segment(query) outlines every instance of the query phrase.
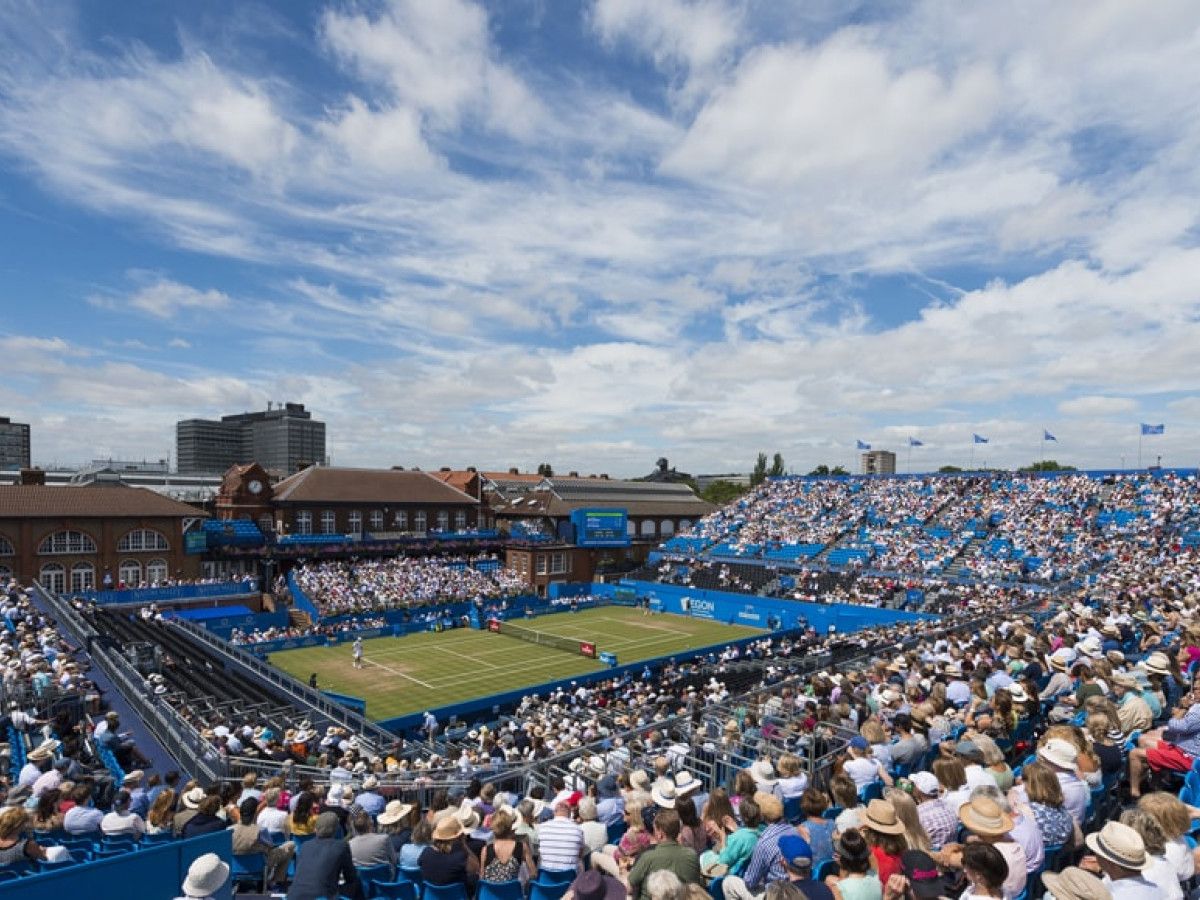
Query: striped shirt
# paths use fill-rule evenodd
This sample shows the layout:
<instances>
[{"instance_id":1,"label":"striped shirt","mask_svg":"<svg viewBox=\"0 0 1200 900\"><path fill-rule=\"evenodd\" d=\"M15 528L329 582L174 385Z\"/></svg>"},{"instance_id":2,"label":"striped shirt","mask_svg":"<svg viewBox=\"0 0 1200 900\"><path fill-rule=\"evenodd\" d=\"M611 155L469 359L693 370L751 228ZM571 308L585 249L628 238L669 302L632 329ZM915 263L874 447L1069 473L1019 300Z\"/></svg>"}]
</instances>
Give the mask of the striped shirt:
<instances>
[{"instance_id":1,"label":"striped shirt","mask_svg":"<svg viewBox=\"0 0 1200 900\"><path fill-rule=\"evenodd\" d=\"M537 826L540 868L547 871L563 872L576 869L578 865L585 845L582 828L576 823L566 817L557 816Z\"/></svg>"}]
</instances>

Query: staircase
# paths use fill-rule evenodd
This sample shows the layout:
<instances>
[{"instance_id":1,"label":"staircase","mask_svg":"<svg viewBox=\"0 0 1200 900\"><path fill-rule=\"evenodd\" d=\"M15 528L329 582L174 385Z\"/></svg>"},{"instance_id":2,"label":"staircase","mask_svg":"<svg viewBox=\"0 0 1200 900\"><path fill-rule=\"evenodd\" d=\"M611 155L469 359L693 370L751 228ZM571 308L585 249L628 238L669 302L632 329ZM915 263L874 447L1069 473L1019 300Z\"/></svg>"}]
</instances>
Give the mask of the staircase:
<instances>
[{"instance_id":1,"label":"staircase","mask_svg":"<svg viewBox=\"0 0 1200 900\"><path fill-rule=\"evenodd\" d=\"M289 627L304 630L309 630L312 626L311 616L306 612L297 609L293 607L288 609L288 621Z\"/></svg>"}]
</instances>

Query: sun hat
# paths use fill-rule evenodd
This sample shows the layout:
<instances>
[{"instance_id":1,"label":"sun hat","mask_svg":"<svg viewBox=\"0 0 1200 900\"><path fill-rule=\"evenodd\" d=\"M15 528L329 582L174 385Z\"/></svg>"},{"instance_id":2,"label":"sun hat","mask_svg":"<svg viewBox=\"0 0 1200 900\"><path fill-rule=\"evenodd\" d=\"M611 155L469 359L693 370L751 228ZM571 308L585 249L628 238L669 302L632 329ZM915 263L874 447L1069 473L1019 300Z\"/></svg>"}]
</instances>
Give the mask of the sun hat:
<instances>
[{"instance_id":1,"label":"sun hat","mask_svg":"<svg viewBox=\"0 0 1200 900\"><path fill-rule=\"evenodd\" d=\"M774 767L770 761L764 759L757 761L750 766L749 773L757 784L774 784L776 781Z\"/></svg>"},{"instance_id":2,"label":"sun hat","mask_svg":"<svg viewBox=\"0 0 1200 900\"><path fill-rule=\"evenodd\" d=\"M1014 702L1021 703L1028 703L1029 697L1024 688L1018 683L1014 683L1006 689Z\"/></svg>"},{"instance_id":3,"label":"sun hat","mask_svg":"<svg viewBox=\"0 0 1200 900\"><path fill-rule=\"evenodd\" d=\"M1078 750L1072 743L1060 738L1052 738L1044 745L1038 748L1037 755L1042 759L1054 766L1065 769L1073 769L1078 757Z\"/></svg>"},{"instance_id":4,"label":"sun hat","mask_svg":"<svg viewBox=\"0 0 1200 900\"><path fill-rule=\"evenodd\" d=\"M655 804L660 807L671 809L675 808L676 796L675 785L673 781L666 779L661 779L655 782L651 792L651 796Z\"/></svg>"},{"instance_id":5,"label":"sun hat","mask_svg":"<svg viewBox=\"0 0 1200 900\"><path fill-rule=\"evenodd\" d=\"M364 780L362 784L363 790L373 790L379 786L378 778L374 775L368 775Z\"/></svg>"},{"instance_id":6,"label":"sun hat","mask_svg":"<svg viewBox=\"0 0 1200 900\"><path fill-rule=\"evenodd\" d=\"M913 785L921 794L932 797L937 797L940 792L940 785L936 777L932 773L925 771L921 771L912 774L909 779Z\"/></svg>"},{"instance_id":7,"label":"sun hat","mask_svg":"<svg viewBox=\"0 0 1200 900\"><path fill-rule=\"evenodd\" d=\"M190 897L205 897L217 893L226 882L229 877L231 869L216 853L207 853L196 858L189 867L187 875L182 887L184 895Z\"/></svg>"},{"instance_id":8,"label":"sun hat","mask_svg":"<svg viewBox=\"0 0 1200 900\"><path fill-rule=\"evenodd\" d=\"M134 784L140 782L144 776L144 770L136 769L126 774L123 779L123 784Z\"/></svg>"},{"instance_id":9,"label":"sun hat","mask_svg":"<svg viewBox=\"0 0 1200 900\"><path fill-rule=\"evenodd\" d=\"M205 798L206 794L203 788L197 786L185 792L182 798L182 802L185 807L189 809L196 809Z\"/></svg>"},{"instance_id":10,"label":"sun hat","mask_svg":"<svg viewBox=\"0 0 1200 900\"><path fill-rule=\"evenodd\" d=\"M459 821L464 831L471 831L479 827L480 823L480 817L478 812L470 805L470 801L465 801L454 814L455 818Z\"/></svg>"},{"instance_id":11,"label":"sun hat","mask_svg":"<svg viewBox=\"0 0 1200 900\"><path fill-rule=\"evenodd\" d=\"M908 879L914 895L922 900L936 900L946 892L946 885L937 864L928 853L920 850L906 850L901 855L901 864L904 876Z\"/></svg>"},{"instance_id":12,"label":"sun hat","mask_svg":"<svg viewBox=\"0 0 1200 900\"><path fill-rule=\"evenodd\" d=\"M598 870L593 869L585 872L572 882L570 889L577 900L625 900L627 892L623 884L615 878L605 874Z\"/></svg>"},{"instance_id":13,"label":"sun hat","mask_svg":"<svg viewBox=\"0 0 1200 900\"><path fill-rule=\"evenodd\" d=\"M463 824L456 815L451 814L443 817L437 824L433 833L434 840L447 841L454 840L463 834Z\"/></svg>"},{"instance_id":14,"label":"sun hat","mask_svg":"<svg viewBox=\"0 0 1200 900\"><path fill-rule=\"evenodd\" d=\"M893 804L887 800L875 799L870 801L862 817L862 825L884 834L904 834L904 825L899 821Z\"/></svg>"},{"instance_id":15,"label":"sun hat","mask_svg":"<svg viewBox=\"0 0 1200 900\"><path fill-rule=\"evenodd\" d=\"M1123 674L1115 674L1111 677L1111 681L1114 686L1119 686L1131 691L1140 691L1140 686L1136 679L1128 675Z\"/></svg>"},{"instance_id":16,"label":"sun hat","mask_svg":"<svg viewBox=\"0 0 1200 900\"><path fill-rule=\"evenodd\" d=\"M644 769L637 769L632 772L629 777L629 782L632 788L639 791L647 791L650 786L649 775Z\"/></svg>"},{"instance_id":17,"label":"sun hat","mask_svg":"<svg viewBox=\"0 0 1200 900\"><path fill-rule=\"evenodd\" d=\"M394 824L413 811L413 803L401 803L400 800L389 800L388 805L384 806L383 811L379 815L379 824Z\"/></svg>"},{"instance_id":18,"label":"sun hat","mask_svg":"<svg viewBox=\"0 0 1200 900\"><path fill-rule=\"evenodd\" d=\"M1007 834L1015 826L1010 814L1005 813L996 801L986 796L979 796L959 807L958 816L960 820L967 829L979 835L996 836Z\"/></svg>"},{"instance_id":19,"label":"sun hat","mask_svg":"<svg viewBox=\"0 0 1200 900\"><path fill-rule=\"evenodd\" d=\"M702 853L699 860L701 875L707 879L714 879L719 878L727 874L729 870L728 866L720 861L718 854L710 850Z\"/></svg>"},{"instance_id":20,"label":"sun hat","mask_svg":"<svg viewBox=\"0 0 1200 900\"><path fill-rule=\"evenodd\" d=\"M1115 665L1122 665L1125 661L1125 656L1123 652L1119 650L1108 650L1105 655L1109 662Z\"/></svg>"},{"instance_id":21,"label":"sun hat","mask_svg":"<svg viewBox=\"0 0 1200 900\"><path fill-rule=\"evenodd\" d=\"M792 865L795 860L806 860L811 864L814 854L810 844L802 837L794 831L790 831L779 838L778 843L779 853L785 864Z\"/></svg>"},{"instance_id":22,"label":"sun hat","mask_svg":"<svg viewBox=\"0 0 1200 900\"><path fill-rule=\"evenodd\" d=\"M1171 673L1171 666L1169 657L1164 653L1160 651L1154 651L1140 664L1147 671L1156 674L1166 675Z\"/></svg>"},{"instance_id":23,"label":"sun hat","mask_svg":"<svg viewBox=\"0 0 1200 900\"><path fill-rule=\"evenodd\" d=\"M1098 832L1093 832L1085 837L1086 846L1095 854L1122 868L1139 871L1148 867L1152 863L1146 852L1143 838L1133 828L1116 821L1110 821Z\"/></svg>"},{"instance_id":24,"label":"sun hat","mask_svg":"<svg viewBox=\"0 0 1200 900\"><path fill-rule=\"evenodd\" d=\"M687 770L679 770L674 777L676 797L684 797L701 787L701 782Z\"/></svg>"},{"instance_id":25,"label":"sun hat","mask_svg":"<svg viewBox=\"0 0 1200 900\"><path fill-rule=\"evenodd\" d=\"M1046 888L1056 900L1111 900L1113 895L1103 881L1092 874L1077 867L1068 867L1058 873L1050 872L1042 872L1042 879Z\"/></svg>"}]
</instances>

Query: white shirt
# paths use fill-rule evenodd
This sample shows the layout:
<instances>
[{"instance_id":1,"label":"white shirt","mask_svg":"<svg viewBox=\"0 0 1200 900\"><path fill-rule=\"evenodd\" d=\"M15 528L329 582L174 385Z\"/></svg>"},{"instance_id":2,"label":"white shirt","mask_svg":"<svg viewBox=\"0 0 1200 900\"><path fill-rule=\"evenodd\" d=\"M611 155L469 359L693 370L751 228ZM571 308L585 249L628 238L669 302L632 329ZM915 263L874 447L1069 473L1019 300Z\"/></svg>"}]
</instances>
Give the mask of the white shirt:
<instances>
[{"instance_id":1,"label":"white shirt","mask_svg":"<svg viewBox=\"0 0 1200 900\"><path fill-rule=\"evenodd\" d=\"M861 791L865 786L874 782L880 778L881 765L877 759L870 758L854 758L844 764L843 770L854 782L857 789Z\"/></svg>"},{"instance_id":2,"label":"white shirt","mask_svg":"<svg viewBox=\"0 0 1200 900\"><path fill-rule=\"evenodd\" d=\"M122 815L115 811L111 811L103 816L101 823L101 830L107 835L131 835L139 838L145 831L145 824L141 817L135 813L127 813Z\"/></svg>"},{"instance_id":3,"label":"white shirt","mask_svg":"<svg viewBox=\"0 0 1200 900\"><path fill-rule=\"evenodd\" d=\"M1090 798L1090 791L1087 785L1073 773L1056 770L1064 799L1063 807L1071 814L1077 825L1082 827L1087 818L1087 810Z\"/></svg>"},{"instance_id":4,"label":"white shirt","mask_svg":"<svg viewBox=\"0 0 1200 900\"><path fill-rule=\"evenodd\" d=\"M1155 885L1141 877L1125 878L1113 881L1107 875L1102 879L1113 895L1114 900L1159 900L1159 890Z\"/></svg>"},{"instance_id":5,"label":"white shirt","mask_svg":"<svg viewBox=\"0 0 1200 900\"><path fill-rule=\"evenodd\" d=\"M281 833L285 832L288 819L288 814L283 811L276 808L267 807L260 811L255 821L261 828L270 832Z\"/></svg>"},{"instance_id":6,"label":"white shirt","mask_svg":"<svg viewBox=\"0 0 1200 900\"><path fill-rule=\"evenodd\" d=\"M1173 866L1165 857L1148 855L1151 864L1141 872L1142 877L1153 884L1162 894L1166 900L1182 900L1183 893L1180 881L1177 877Z\"/></svg>"}]
</instances>

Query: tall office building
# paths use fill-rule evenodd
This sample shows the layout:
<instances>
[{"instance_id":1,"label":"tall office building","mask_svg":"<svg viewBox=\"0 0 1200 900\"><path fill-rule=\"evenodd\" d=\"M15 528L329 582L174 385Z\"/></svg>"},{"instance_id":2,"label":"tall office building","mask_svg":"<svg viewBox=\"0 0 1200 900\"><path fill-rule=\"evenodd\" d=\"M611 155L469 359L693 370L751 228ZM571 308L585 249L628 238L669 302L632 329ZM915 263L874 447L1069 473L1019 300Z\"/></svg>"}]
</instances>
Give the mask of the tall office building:
<instances>
[{"instance_id":1,"label":"tall office building","mask_svg":"<svg viewBox=\"0 0 1200 900\"><path fill-rule=\"evenodd\" d=\"M257 462L271 472L288 475L308 465L325 462L325 423L314 420L303 404L289 403L274 406L269 403L267 410L224 416L220 420L190 419L176 422L176 448L178 473L183 474L219 474L236 464Z\"/></svg>"},{"instance_id":2,"label":"tall office building","mask_svg":"<svg viewBox=\"0 0 1200 900\"><path fill-rule=\"evenodd\" d=\"M862 475L883 475L896 474L896 455L893 451L881 450L872 450L861 454Z\"/></svg>"},{"instance_id":3,"label":"tall office building","mask_svg":"<svg viewBox=\"0 0 1200 900\"><path fill-rule=\"evenodd\" d=\"M21 423L15 423L6 417L0 417L0 470L28 468L31 464L30 439L30 425Z\"/></svg>"}]
</instances>

